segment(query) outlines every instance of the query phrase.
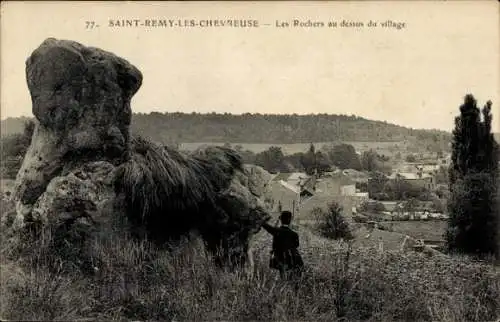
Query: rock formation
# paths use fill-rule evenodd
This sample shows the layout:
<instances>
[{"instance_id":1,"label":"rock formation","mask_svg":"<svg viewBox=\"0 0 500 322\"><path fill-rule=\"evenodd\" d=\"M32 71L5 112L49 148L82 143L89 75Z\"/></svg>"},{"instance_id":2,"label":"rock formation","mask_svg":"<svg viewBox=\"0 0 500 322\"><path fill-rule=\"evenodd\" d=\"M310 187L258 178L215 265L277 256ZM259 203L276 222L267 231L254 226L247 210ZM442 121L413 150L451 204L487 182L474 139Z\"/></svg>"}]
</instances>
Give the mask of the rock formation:
<instances>
[{"instance_id":1,"label":"rock formation","mask_svg":"<svg viewBox=\"0 0 500 322\"><path fill-rule=\"evenodd\" d=\"M125 60L101 49L84 46L76 42L51 38L44 41L26 61L26 75L36 123L31 143L17 177L13 196L16 203L17 223L21 226L30 222L40 223L53 230L70 229L75 222L95 230L110 219L108 214L115 213L128 218L130 223L145 229L149 237L160 237L163 242L176 235L188 234L193 229L200 232L210 250L219 253L222 247L222 259L227 260L235 250L239 257L247 250L249 240L269 216L261 199L266 186L264 175L258 171L245 169L235 151L226 149L208 148L193 155L185 155L179 152L130 135L131 110L130 101L141 85L143 76L138 69Z\"/></svg>"},{"instance_id":2,"label":"rock formation","mask_svg":"<svg viewBox=\"0 0 500 322\"><path fill-rule=\"evenodd\" d=\"M17 212L21 218L29 216L35 203L45 190L50 181L57 175L65 175L82 163L91 161L104 160L114 163L118 162L127 149L131 116L130 100L142 83L142 75L140 71L125 60L103 50L87 47L75 42L50 38L43 42L26 61L26 74L28 86L32 99L32 111L37 120L31 143L16 179L15 197Z\"/></svg>"}]
</instances>

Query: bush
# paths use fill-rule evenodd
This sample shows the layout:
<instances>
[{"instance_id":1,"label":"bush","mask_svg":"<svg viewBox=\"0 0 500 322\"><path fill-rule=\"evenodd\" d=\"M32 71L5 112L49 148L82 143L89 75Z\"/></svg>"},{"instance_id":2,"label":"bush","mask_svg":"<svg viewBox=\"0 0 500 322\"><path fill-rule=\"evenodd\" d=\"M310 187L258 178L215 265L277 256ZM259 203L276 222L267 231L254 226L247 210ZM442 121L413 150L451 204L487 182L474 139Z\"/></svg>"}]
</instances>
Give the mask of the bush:
<instances>
[{"instance_id":1,"label":"bush","mask_svg":"<svg viewBox=\"0 0 500 322\"><path fill-rule=\"evenodd\" d=\"M412 154L408 154L410 155L407 155L405 159L407 163L408 162L416 162L416 156Z\"/></svg>"},{"instance_id":2,"label":"bush","mask_svg":"<svg viewBox=\"0 0 500 322\"><path fill-rule=\"evenodd\" d=\"M383 203L379 202L363 202L360 208L361 211L364 212L380 213L381 212L386 211L386 209Z\"/></svg>"},{"instance_id":3,"label":"bush","mask_svg":"<svg viewBox=\"0 0 500 322\"><path fill-rule=\"evenodd\" d=\"M357 214L353 215L353 218L354 222L359 223L366 223L370 220L369 219L367 216L360 214Z\"/></svg>"},{"instance_id":4,"label":"bush","mask_svg":"<svg viewBox=\"0 0 500 322\"><path fill-rule=\"evenodd\" d=\"M328 205L327 211L319 210L315 210L316 215L318 222L318 230L321 235L328 238L333 239L342 239L347 240L354 239L348 223L344 217L342 213L343 209L337 202L333 202Z\"/></svg>"},{"instance_id":5,"label":"bush","mask_svg":"<svg viewBox=\"0 0 500 322\"><path fill-rule=\"evenodd\" d=\"M380 222L382 223L378 223L378 229L387 231L392 232L394 231L392 223L384 222Z\"/></svg>"}]
</instances>

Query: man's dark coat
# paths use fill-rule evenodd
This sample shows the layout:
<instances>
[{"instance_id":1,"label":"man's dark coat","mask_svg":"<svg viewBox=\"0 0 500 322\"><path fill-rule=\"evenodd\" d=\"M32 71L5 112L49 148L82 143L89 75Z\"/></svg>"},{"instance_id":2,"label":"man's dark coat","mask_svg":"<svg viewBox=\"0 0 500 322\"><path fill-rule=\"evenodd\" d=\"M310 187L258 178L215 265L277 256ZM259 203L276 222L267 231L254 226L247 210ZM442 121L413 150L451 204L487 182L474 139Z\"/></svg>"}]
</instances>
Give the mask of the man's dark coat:
<instances>
[{"instance_id":1,"label":"man's dark coat","mask_svg":"<svg viewBox=\"0 0 500 322\"><path fill-rule=\"evenodd\" d=\"M281 271L285 271L302 268L303 264L302 258L298 250L299 244L299 237L297 233L289 228L288 226L274 227L266 223L262 227L273 236L272 251L270 266Z\"/></svg>"}]
</instances>

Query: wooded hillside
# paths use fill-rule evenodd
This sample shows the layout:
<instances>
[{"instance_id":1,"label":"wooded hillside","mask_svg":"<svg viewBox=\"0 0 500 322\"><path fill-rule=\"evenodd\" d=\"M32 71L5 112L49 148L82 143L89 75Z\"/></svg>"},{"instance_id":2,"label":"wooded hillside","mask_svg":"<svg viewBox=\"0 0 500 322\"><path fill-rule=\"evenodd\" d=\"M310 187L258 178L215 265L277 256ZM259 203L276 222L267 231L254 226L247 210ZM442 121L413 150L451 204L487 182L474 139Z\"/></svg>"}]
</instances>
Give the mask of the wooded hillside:
<instances>
[{"instance_id":1,"label":"wooded hillside","mask_svg":"<svg viewBox=\"0 0 500 322\"><path fill-rule=\"evenodd\" d=\"M276 144L336 141L393 142L408 140L416 142L424 147L431 145L431 149L439 149L446 150L451 137L448 132L433 130L417 130L379 121L374 121L355 116L322 114L312 115L279 115L249 114L235 115L231 114L167 113L152 112L148 114L139 113L133 114L132 125L132 130L156 141L164 143L181 142L216 142L239 143L272 143ZM2 121L2 136L22 132L24 123L28 118L10 118Z\"/></svg>"}]
</instances>

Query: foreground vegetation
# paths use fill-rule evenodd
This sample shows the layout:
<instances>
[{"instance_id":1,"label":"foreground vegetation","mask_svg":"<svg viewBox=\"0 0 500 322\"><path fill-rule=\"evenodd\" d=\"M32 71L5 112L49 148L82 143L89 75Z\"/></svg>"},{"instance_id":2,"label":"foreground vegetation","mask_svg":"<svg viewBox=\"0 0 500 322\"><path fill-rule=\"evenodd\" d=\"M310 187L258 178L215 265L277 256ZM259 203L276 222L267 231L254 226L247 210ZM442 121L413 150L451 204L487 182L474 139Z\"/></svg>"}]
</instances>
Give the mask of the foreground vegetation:
<instances>
[{"instance_id":1,"label":"foreground vegetation","mask_svg":"<svg viewBox=\"0 0 500 322\"><path fill-rule=\"evenodd\" d=\"M81 319L186 320L335 320L343 318L349 320L364 320L491 321L500 316L500 273L494 266L474 262L462 257L427 257L420 253L381 252L368 248L354 248L344 242L324 239L301 227L297 227L301 238L301 250L308 266L297 293L292 286L282 282L267 266L270 243L270 236L261 231L254 242L255 258L254 274L224 271L216 268L204 250L198 239L186 240L179 249L168 251L160 250L146 242L134 241L122 232L110 230L93 238L84 253L69 253L63 248L56 253L42 240L7 234L8 217L3 216L1 259L1 318L13 320L77 320ZM9 213L8 209L2 209L2 214Z\"/></svg>"},{"instance_id":2,"label":"foreground vegetation","mask_svg":"<svg viewBox=\"0 0 500 322\"><path fill-rule=\"evenodd\" d=\"M440 240L443 239L444 234L446 230L447 222L443 220L433 220L423 221L417 220L419 221L395 221L386 223L390 230L396 232L406 234L418 239Z\"/></svg>"}]
</instances>

